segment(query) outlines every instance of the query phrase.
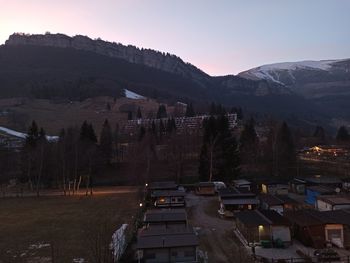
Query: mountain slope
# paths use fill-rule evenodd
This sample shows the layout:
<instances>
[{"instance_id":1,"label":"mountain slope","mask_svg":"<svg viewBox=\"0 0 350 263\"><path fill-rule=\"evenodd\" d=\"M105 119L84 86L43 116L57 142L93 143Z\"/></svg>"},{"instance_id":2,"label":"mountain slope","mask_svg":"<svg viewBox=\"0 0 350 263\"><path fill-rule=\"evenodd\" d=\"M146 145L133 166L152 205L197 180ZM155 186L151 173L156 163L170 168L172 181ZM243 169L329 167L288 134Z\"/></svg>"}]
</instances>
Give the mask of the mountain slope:
<instances>
[{"instance_id":1,"label":"mountain slope","mask_svg":"<svg viewBox=\"0 0 350 263\"><path fill-rule=\"evenodd\" d=\"M170 101L192 101L201 103L220 102L227 106L241 106L251 111L271 114L285 118L291 115L302 119L315 120L329 120L334 116L350 119L350 107L343 98L349 93L349 60L273 64L260 67L235 75L212 77L191 64L186 63L176 56L152 50L92 39L84 36L69 37L62 34L31 35L13 34L0 49L0 97L24 96L47 99L60 98L75 100L81 100L91 97L104 95L116 97L121 96L125 89L147 97ZM336 104L332 102L335 96Z\"/></svg>"}]
</instances>

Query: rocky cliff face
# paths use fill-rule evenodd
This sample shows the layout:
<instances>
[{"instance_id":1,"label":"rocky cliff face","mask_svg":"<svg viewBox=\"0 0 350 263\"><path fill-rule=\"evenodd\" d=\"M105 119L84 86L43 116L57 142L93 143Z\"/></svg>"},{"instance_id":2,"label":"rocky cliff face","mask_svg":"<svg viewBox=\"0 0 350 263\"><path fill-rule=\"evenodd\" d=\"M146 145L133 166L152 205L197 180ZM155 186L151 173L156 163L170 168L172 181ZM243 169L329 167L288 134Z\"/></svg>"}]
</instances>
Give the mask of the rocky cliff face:
<instances>
[{"instance_id":1,"label":"rocky cliff face","mask_svg":"<svg viewBox=\"0 0 350 263\"><path fill-rule=\"evenodd\" d=\"M171 73L178 74L199 81L201 81L209 78L209 76L194 66L188 63L186 63L177 56L149 49L140 49L134 46L129 45L127 46L117 43L107 42L99 39L94 40L86 36L79 35L72 37L62 34L44 34L32 35L15 33L11 35L4 45L25 45L46 46L64 48L72 48L80 50L89 51L115 58L123 59L129 62L144 65Z\"/></svg>"}]
</instances>

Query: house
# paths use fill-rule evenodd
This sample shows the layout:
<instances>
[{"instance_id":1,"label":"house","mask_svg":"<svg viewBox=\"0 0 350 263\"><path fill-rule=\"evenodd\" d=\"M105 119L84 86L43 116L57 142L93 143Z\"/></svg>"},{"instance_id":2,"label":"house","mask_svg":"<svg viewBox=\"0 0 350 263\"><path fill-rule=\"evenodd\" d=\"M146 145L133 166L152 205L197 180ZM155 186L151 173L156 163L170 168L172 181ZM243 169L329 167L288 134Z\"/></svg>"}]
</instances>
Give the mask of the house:
<instances>
[{"instance_id":1,"label":"house","mask_svg":"<svg viewBox=\"0 0 350 263\"><path fill-rule=\"evenodd\" d=\"M178 209L158 209L148 210L145 212L143 222L145 227L147 227L155 225L165 225L166 227L170 227L173 225L181 225L186 226L187 224L187 214L185 210L180 208Z\"/></svg>"},{"instance_id":2,"label":"house","mask_svg":"<svg viewBox=\"0 0 350 263\"><path fill-rule=\"evenodd\" d=\"M317 196L322 195L333 195L335 192L335 190L336 189L328 187L319 185L317 186L310 186L306 188L306 198L305 202L308 204L315 206L316 204L316 200Z\"/></svg>"},{"instance_id":3,"label":"house","mask_svg":"<svg viewBox=\"0 0 350 263\"><path fill-rule=\"evenodd\" d=\"M248 189L246 190L250 191L253 189L251 188L252 184L250 181L244 179L237 179L239 180L235 180L234 179L233 184L235 188Z\"/></svg>"},{"instance_id":4,"label":"house","mask_svg":"<svg viewBox=\"0 0 350 263\"><path fill-rule=\"evenodd\" d=\"M155 207L160 207L158 208L167 207L184 207L185 205L185 192L177 190L160 190L156 191L152 191L151 198Z\"/></svg>"},{"instance_id":5,"label":"house","mask_svg":"<svg viewBox=\"0 0 350 263\"><path fill-rule=\"evenodd\" d=\"M212 182L201 182L197 184L196 189L196 194L201 195L215 195L215 184Z\"/></svg>"},{"instance_id":6,"label":"house","mask_svg":"<svg viewBox=\"0 0 350 263\"><path fill-rule=\"evenodd\" d=\"M331 220L335 223L342 224L343 226L343 247L347 249L350 249L350 210L335 210L331 211L321 212L324 214ZM335 235L335 239L337 234L336 232L331 232L327 234L330 234ZM341 237L341 232L340 235ZM339 238L339 233L338 236Z\"/></svg>"},{"instance_id":7,"label":"house","mask_svg":"<svg viewBox=\"0 0 350 263\"><path fill-rule=\"evenodd\" d=\"M342 210L330 211L322 212L315 210L298 210L300 211L288 212L287 217L291 223L293 236L305 245L310 246L314 248L324 248L328 242L338 247L344 247L344 223L349 224L350 220L350 214L344 214L341 218L335 213L344 213L339 211L344 211ZM346 242L350 241L350 235L346 237L349 238Z\"/></svg>"},{"instance_id":8,"label":"house","mask_svg":"<svg viewBox=\"0 0 350 263\"><path fill-rule=\"evenodd\" d=\"M283 215L284 211L289 210L295 210L298 206L298 202L293 199L292 199L286 195L278 195L264 194L260 194L259 197L260 203L260 207L265 210L273 210L277 212L282 215Z\"/></svg>"},{"instance_id":9,"label":"house","mask_svg":"<svg viewBox=\"0 0 350 263\"><path fill-rule=\"evenodd\" d=\"M236 227L240 234L244 237L248 244L251 243L259 243L263 244L269 243L277 245L279 242L285 245L289 245L291 242L290 224L286 219L275 211L271 210L249 210L235 213L236 223Z\"/></svg>"},{"instance_id":10,"label":"house","mask_svg":"<svg viewBox=\"0 0 350 263\"><path fill-rule=\"evenodd\" d=\"M139 231L137 239L137 248L138 262L150 263L163 262L198 262L197 254L198 244L198 238L191 227L178 226L178 227L167 228L163 225L153 226L148 228L144 228Z\"/></svg>"},{"instance_id":11,"label":"house","mask_svg":"<svg viewBox=\"0 0 350 263\"><path fill-rule=\"evenodd\" d=\"M316 197L316 208L320 211L326 211L344 209L350 209L350 195L320 195Z\"/></svg>"},{"instance_id":12,"label":"house","mask_svg":"<svg viewBox=\"0 0 350 263\"><path fill-rule=\"evenodd\" d=\"M284 195L288 195L288 184L283 181L271 180L270 180L263 182L261 185L261 192L267 194L273 194Z\"/></svg>"},{"instance_id":13,"label":"house","mask_svg":"<svg viewBox=\"0 0 350 263\"><path fill-rule=\"evenodd\" d=\"M259 203L259 200L257 199L255 194L248 191L243 188L244 189L230 188L226 188L228 189L223 189L219 190L218 195L219 200L220 204L220 208L219 213L221 214L225 214L225 211L232 211L230 212L236 211L249 210L256 209Z\"/></svg>"},{"instance_id":14,"label":"house","mask_svg":"<svg viewBox=\"0 0 350 263\"><path fill-rule=\"evenodd\" d=\"M308 186L315 186L319 185L326 186L333 188L337 188L337 187L341 188L342 186L342 182L339 178L335 177L320 175L313 175L315 176L310 176L302 179L305 181L307 187Z\"/></svg>"}]
</instances>

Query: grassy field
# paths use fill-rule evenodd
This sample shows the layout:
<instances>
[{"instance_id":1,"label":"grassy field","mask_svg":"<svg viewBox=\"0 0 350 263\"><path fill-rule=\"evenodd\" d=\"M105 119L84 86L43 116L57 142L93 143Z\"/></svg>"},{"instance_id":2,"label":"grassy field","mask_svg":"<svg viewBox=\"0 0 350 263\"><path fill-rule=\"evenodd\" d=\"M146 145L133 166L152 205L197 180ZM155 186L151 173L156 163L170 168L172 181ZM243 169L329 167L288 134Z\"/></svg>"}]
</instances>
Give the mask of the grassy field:
<instances>
[{"instance_id":1,"label":"grassy field","mask_svg":"<svg viewBox=\"0 0 350 263\"><path fill-rule=\"evenodd\" d=\"M98 135L105 119L109 119L112 128L114 128L116 122L121 124L127 120L127 114L120 109L132 109L136 110L139 106L144 117L147 117L150 111L156 113L159 105L155 100L136 100L125 98L119 98L115 103L111 97L97 97L95 98L87 99L81 102L53 102L48 100L38 99L0 99L0 110L6 110L17 113L14 118L10 113L8 116L0 116L0 126L3 126L25 132L33 119L51 135L58 135L61 129L71 126L76 126L80 127L83 121L87 120L92 123ZM105 110L108 102L111 107L110 111ZM169 112L173 111L173 106L167 109Z\"/></svg>"},{"instance_id":2,"label":"grassy field","mask_svg":"<svg viewBox=\"0 0 350 263\"><path fill-rule=\"evenodd\" d=\"M33 197L0 199L0 262L84 262L77 259L83 259L87 262L95 262L96 255L104 253L102 247L108 247L112 234L123 223L131 223L138 212L138 200L137 193L122 193L120 194L98 195L91 197L82 196L78 197L45 197L37 198Z\"/></svg>"}]
</instances>

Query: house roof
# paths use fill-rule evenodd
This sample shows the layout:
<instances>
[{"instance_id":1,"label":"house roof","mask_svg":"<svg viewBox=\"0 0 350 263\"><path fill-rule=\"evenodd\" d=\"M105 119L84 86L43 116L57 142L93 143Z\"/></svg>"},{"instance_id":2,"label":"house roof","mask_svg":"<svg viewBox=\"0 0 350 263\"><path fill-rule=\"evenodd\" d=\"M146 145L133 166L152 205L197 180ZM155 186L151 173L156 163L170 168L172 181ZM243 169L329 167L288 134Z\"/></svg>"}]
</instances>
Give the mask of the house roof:
<instances>
[{"instance_id":1,"label":"house roof","mask_svg":"<svg viewBox=\"0 0 350 263\"><path fill-rule=\"evenodd\" d=\"M157 248L183 247L186 246L198 246L198 238L191 227L182 227L184 226L176 228L154 227L150 227L146 229L142 229L138 234L137 247L138 249Z\"/></svg>"},{"instance_id":2,"label":"house roof","mask_svg":"<svg viewBox=\"0 0 350 263\"><path fill-rule=\"evenodd\" d=\"M235 198L251 198L256 196L255 194L245 189L244 190L239 188L223 188L225 189L220 189L218 190L218 194L221 199L228 198L232 199Z\"/></svg>"},{"instance_id":3,"label":"house roof","mask_svg":"<svg viewBox=\"0 0 350 263\"><path fill-rule=\"evenodd\" d=\"M276 225L290 225L289 221L283 216L280 215L280 214L273 210L259 210L259 214L260 213L270 221L271 221L271 224Z\"/></svg>"},{"instance_id":4,"label":"house roof","mask_svg":"<svg viewBox=\"0 0 350 263\"><path fill-rule=\"evenodd\" d=\"M262 194L258 196L262 203L263 202L269 205L270 206L276 205L291 204L296 204L297 202L286 195L276 195L266 194Z\"/></svg>"},{"instance_id":5,"label":"house roof","mask_svg":"<svg viewBox=\"0 0 350 263\"><path fill-rule=\"evenodd\" d=\"M162 182L153 182L149 184L148 188L151 190L164 190L177 189L178 185L173 181L164 181Z\"/></svg>"},{"instance_id":6,"label":"house roof","mask_svg":"<svg viewBox=\"0 0 350 263\"><path fill-rule=\"evenodd\" d=\"M275 211L271 210L251 210L247 211L243 211L235 214L236 218L243 223L243 224L252 226L267 225L289 225L289 223L287 219L286 219Z\"/></svg>"},{"instance_id":7,"label":"house roof","mask_svg":"<svg viewBox=\"0 0 350 263\"><path fill-rule=\"evenodd\" d=\"M331 204L333 205L337 205L350 204L350 196L348 195L338 196L340 195L324 195L320 196L317 196L317 200L318 199Z\"/></svg>"},{"instance_id":8,"label":"house roof","mask_svg":"<svg viewBox=\"0 0 350 263\"><path fill-rule=\"evenodd\" d=\"M317 185L315 186L311 186L307 187L307 190L311 190L311 191L320 193L321 194L330 194L335 193L335 190L333 188L325 186Z\"/></svg>"},{"instance_id":9,"label":"house roof","mask_svg":"<svg viewBox=\"0 0 350 263\"><path fill-rule=\"evenodd\" d=\"M212 182L199 182L197 185L197 186L202 187L215 187L215 184Z\"/></svg>"},{"instance_id":10,"label":"house roof","mask_svg":"<svg viewBox=\"0 0 350 263\"><path fill-rule=\"evenodd\" d=\"M323 220L313 213L314 211L318 212L315 210L308 210L304 209L306 210L302 210L290 212L286 211L284 214L285 216L291 223L296 224L300 226L307 226L322 225L324 224Z\"/></svg>"},{"instance_id":11,"label":"house roof","mask_svg":"<svg viewBox=\"0 0 350 263\"><path fill-rule=\"evenodd\" d=\"M260 216L257 212L256 210L248 210L246 211L242 211L234 214L237 219L244 224L247 225L253 226L266 225L271 224L265 218Z\"/></svg>"},{"instance_id":12,"label":"house roof","mask_svg":"<svg viewBox=\"0 0 350 263\"><path fill-rule=\"evenodd\" d=\"M286 216L290 222L295 223L301 226L311 226L315 225L334 224L345 224L350 225L350 210L336 210L328 211L306 210L300 210L293 212L286 212Z\"/></svg>"},{"instance_id":13,"label":"house roof","mask_svg":"<svg viewBox=\"0 0 350 263\"><path fill-rule=\"evenodd\" d=\"M259 204L259 200L258 200L254 198L246 198L242 199L240 198L238 199L223 199L221 200L222 204L227 205L237 205L254 204Z\"/></svg>"},{"instance_id":14,"label":"house roof","mask_svg":"<svg viewBox=\"0 0 350 263\"><path fill-rule=\"evenodd\" d=\"M155 191L150 195L153 197L183 197L187 194L185 192L176 190L157 190L159 191Z\"/></svg>"},{"instance_id":15,"label":"house roof","mask_svg":"<svg viewBox=\"0 0 350 263\"><path fill-rule=\"evenodd\" d=\"M162 210L149 210L145 213L144 218L144 222L147 223L172 222L181 221L187 221L187 215L185 210L183 209L164 209L166 210L160 209Z\"/></svg>"},{"instance_id":16,"label":"house roof","mask_svg":"<svg viewBox=\"0 0 350 263\"><path fill-rule=\"evenodd\" d=\"M311 176L313 177L308 177L304 178L305 182L315 184L334 184L341 183L341 181L340 179L336 177L320 176Z\"/></svg>"},{"instance_id":17,"label":"house roof","mask_svg":"<svg viewBox=\"0 0 350 263\"><path fill-rule=\"evenodd\" d=\"M324 214L332 221L330 222L337 223L346 225L350 225L350 210L331 210L333 211L329 211L321 212Z\"/></svg>"}]
</instances>

